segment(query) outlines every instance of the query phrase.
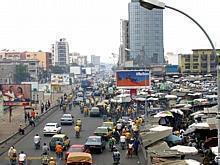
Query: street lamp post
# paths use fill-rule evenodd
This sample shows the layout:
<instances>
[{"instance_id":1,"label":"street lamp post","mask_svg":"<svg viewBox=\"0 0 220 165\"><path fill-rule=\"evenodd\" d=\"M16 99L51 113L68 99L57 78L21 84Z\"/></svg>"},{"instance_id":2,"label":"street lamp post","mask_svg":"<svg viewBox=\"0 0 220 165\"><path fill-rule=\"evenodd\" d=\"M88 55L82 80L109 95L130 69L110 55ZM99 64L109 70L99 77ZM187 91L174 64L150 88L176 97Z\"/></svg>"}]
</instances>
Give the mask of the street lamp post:
<instances>
[{"instance_id":1,"label":"street lamp post","mask_svg":"<svg viewBox=\"0 0 220 165\"><path fill-rule=\"evenodd\" d=\"M141 6L147 9L151 10L155 8L156 9L163 9L167 8L173 10L182 14L187 17L192 21L200 28L207 38L212 48L212 52L214 55L216 59L217 63L217 77L218 95L218 113L216 117L216 122L218 130L218 156L216 158L218 162L219 165L220 165L220 76L220 68L218 58L215 47L211 39L207 33L201 25L193 18L184 12L177 9L176 8L165 5L166 4L157 0L139 0Z\"/></svg>"}]
</instances>

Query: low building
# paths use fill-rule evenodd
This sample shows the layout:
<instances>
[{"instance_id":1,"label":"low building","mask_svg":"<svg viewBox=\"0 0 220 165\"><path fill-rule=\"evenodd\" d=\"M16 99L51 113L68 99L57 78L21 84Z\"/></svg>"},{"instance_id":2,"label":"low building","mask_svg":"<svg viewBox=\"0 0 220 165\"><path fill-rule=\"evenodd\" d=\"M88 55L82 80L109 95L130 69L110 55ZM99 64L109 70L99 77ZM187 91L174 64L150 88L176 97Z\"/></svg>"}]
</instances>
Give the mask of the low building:
<instances>
[{"instance_id":1,"label":"low building","mask_svg":"<svg viewBox=\"0 0 220 165\"><path fill-rule=\"evenodd\" d=\"M3 75L1 71L0 78L1 80L6 82L7 83L13 83L14 79L14 77L16 65L18 65L22 64L27 66L28 72L29 72L31 81L38 81L39 65L39 61L37 60L31 59L33 60L18 60L2 59L4 60L0 60L0 67L2 71L3 69L5 73ZM11 69L8 68L12 67L11 68ZM8 76L7 74L8 72Z\"/></svg>"},{"instance_id":2,"label":"low building","mask_svg":"<svg viewBox=\"0 0 220 165\"><path fill-rule=\"evenodd\" d=\"M193 54L179 54L178 57L179 57L178 61L181 73L194 74L203 74L216 73L216 67L217 63L216 62L216 58L212 52L212 49L193 49ZM219 55L220 53L220 49L219 49L217 50L216 50Z\"/></svg>"},{"instance_id":3,"label":"low building","mask_svg":"<svg viewBox=\"0 0 220 165\"><path fill-rule=\"evenodd\" d=\"M25 52L23 53L24 59L29 60L38 60L39 62L39 67L45 69L43 70L47 70L51 68L52 66L52 53L48 52L45 52L40 51L36 52Z\"/></svg>"}]
</instances>

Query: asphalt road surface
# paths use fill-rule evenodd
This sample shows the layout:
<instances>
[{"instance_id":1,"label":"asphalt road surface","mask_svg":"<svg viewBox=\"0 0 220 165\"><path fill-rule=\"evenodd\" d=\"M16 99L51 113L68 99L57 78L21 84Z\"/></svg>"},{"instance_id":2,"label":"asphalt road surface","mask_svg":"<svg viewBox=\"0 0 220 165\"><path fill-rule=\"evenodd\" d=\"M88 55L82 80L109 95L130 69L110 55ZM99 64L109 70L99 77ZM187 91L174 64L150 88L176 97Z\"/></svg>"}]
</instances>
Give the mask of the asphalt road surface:
<instances>
[{"instance_id":1,"label":"asphalt road surface","mask_svg":"<svg viewBox=\"0 0 220 165\"><path fill-rule=\"evenodd\" d=\"M41 163L40 157L41 153L41 150L35 150L33 142L33 137L38 133L41 137L41 146L45 141L48 145L51 138L50 136L44 137L42 133L44 125L49 122L59 122L60 119L63 113L62 111L58 110L57 110L49 116L49 117L36 127L35 127L33 131L27 135L20 141L15 145L17 152L23 151L27 154L28 158L28 160L27 165L40 165ZM75 120L79 118L82 120L82 130L80 134L80 138L76 139L75 137L75 133L73 130L73 126L62 126L62 133L65 133L70 138L71 144L84 144L88 136L93 135L93 132L97 127L102 125L102 120L101 118L97 118L83 117L83 114L80 114L80 111L77 105L72 111L67 111L67 113L71 113L74 116ZM94 165L110 165L113 163L112 158L112 151L111 153L106 145L106 150L104 150L104 152L100 154L92 154ZM125 150L121 151L120 150L121 156L121 165L134 165L138 164L138 159L135 155L133 158L128 158L130 159L125 158ZM7 152L0 157L0 164L3 165L8 165L9 163L8 157L7 156ZM50 154L51 156L55 156L55 152L51 152ZM60 165L66 164L63 162L59 162Z\"/></svg>"}]
</instances>

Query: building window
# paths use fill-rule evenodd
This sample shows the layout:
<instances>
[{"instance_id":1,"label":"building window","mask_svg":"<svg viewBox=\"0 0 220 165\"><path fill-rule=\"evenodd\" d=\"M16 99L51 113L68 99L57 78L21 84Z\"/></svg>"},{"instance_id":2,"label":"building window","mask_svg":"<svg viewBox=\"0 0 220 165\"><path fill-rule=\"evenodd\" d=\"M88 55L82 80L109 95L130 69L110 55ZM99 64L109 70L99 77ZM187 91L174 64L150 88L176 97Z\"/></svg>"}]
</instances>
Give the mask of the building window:
<instances>
[{"instance_id":1,"label":"building window","mask_svg":"<svg viewBox=\"0 0 220 165\"><path fill-rule=\"evenodd\" d=\"M198 67L199 66L195 65L194 64L193 69L198 69Z\"/></svg>"},{"instance_id":2,"label":"building window","mask_svg":"<svg viewBox=\"0 0 220 165\"><path fill-rule=\"evenodd\" d=\"M189 70L187 69L190 69L190 67L191 66L187 65L186 64L185 69Z\"/></svg>"}]
</instances>

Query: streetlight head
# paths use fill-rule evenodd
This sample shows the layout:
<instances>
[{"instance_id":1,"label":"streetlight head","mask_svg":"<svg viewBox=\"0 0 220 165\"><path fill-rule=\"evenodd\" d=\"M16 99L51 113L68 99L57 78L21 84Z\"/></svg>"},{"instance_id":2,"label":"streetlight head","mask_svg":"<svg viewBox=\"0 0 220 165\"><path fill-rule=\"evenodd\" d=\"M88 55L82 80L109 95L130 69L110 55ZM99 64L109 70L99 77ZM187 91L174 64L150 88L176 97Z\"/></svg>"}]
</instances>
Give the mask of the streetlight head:
<instances>
[{"instance_id":1,"label":"streetlight head","mask_svg":"<svg viewBox=\"0 0 220 165\"><path fill-rule=\"evenodd\" d=\"M155 8L156 9L164 9L165 7L165 3L161 2L157 0L139 0L141 6L145 8L146 9L147 9L151 10Z\"/></svg>"}]
</instances>

